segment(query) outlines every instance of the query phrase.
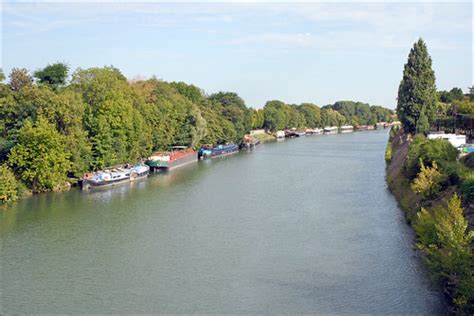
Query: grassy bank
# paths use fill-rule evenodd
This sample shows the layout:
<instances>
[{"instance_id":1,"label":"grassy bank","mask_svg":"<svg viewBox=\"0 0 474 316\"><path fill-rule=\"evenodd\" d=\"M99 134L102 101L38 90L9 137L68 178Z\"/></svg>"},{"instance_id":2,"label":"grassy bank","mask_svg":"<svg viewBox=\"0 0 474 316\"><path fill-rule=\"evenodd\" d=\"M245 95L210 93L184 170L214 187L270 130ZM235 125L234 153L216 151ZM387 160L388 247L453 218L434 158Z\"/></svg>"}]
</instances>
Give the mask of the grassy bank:
<instances>
[{"instance_id":1,"label":"grassy bank","mask_svg":"<svg viewBox=\"0 0 474 316\"><path fill-rule=\"evenodd\" d=\"M398 201L400 206L405 212L407 220L413 227L417 236L417 248L421 251L433 278L441 287L451 314L470 315L474 313L474 288L472 240L474 236L472 229L474 223L472 193L471 195L473 171L465 164L456 159L457 153L450 148L450 144L444 141L427 141L422 135L414 136L400 131L392 131L389 140L386 153L388 186Z\"/></svg>"}]
</instances>

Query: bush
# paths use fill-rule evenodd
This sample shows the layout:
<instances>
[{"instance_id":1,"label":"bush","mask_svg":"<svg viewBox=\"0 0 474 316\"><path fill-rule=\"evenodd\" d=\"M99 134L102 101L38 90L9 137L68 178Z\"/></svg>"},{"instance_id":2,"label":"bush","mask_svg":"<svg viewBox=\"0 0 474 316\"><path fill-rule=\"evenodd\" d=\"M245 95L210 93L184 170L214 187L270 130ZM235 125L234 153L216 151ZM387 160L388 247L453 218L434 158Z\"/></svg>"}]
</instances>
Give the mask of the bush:
<instances>
[{"instance_id":1,"label":"bush","mask_svg":"<svg viewBox=\"0 0 474 316\"><path fill-rule=\"evenodd\" d=\"M474 169L474 152L470 153L467 156L463 157L462 161L466 167L471 168L469 169Z\"/></svg>"},{"instance_id":2,"label":"bush","mask_svg":"<svg viewBox=\"0 0 474 316\"><path fill-rule=\"evenodd\" d=\"M461 185L461 190L463 195L465 199L471 203L474 202L474 176L463 181Z\"/></svg>"},{"instance_id":3,"label":"bush","mask_svg":"<svg viewBox=\"0 0 474 316\"><path fill-rule=\"evenodd\" d=\"M391 162L392 158L392 143L390 142L388 142L385 153L385 160L388 165Z\"/></svg>"},{"instance_id":4,"label":"bush","mask_svg":"<svg viewBox=\"0 0 474 316\"><path fill-rule=\"evenodd\" d=\"M456 185L460 184L463 180L469 177L471 173L471 171L463 165L457 162L453 162L451 161L449 162L445 162L443 166L443 171L446 176L446 183L443 183L443 185Z\"/></svg>"},{"instance_id":5,"label":"bush","mask_svg":"<svg viewBox=\"0 0 474 316\"><path fill-rule=\"evenodd\" d=\"M473 254L470 245L474 237L474 232L468 230L468 223L464 216L459 197L455 194L448 202L445 208L440 206L430 211L423 208L417 215L417 219L414 225L418 241L417 246L425 255L425 259L432 273L441 283L449 285L449 295L457 309L458 314L464 314L469 315L473 313L474 295L474 278L472 262L473 258Z\"/></svg>"},{"instance_id":6,"label":"bush","mask_svg":"<svg viewBox=\"0 0 474 316\"><path fill-rule=\"evenodd\" d=\"M410 180L414 179L421 169L420 159L427 166L432 166L433 161L436 161L443 169L447 164L447 162L455 162L459 152L446 140L428 140L422 135L417 135L410 145L408 154L404 166L405 174Z\"/></svg>"},{"instance_id":7,"label":"bush","mask_svg":"<svg viewBox=\"0 0 474 316\"><path fill-rule=\"evenodd\" d=\"M425 167L424 163L420 160L421 169L411 186L413 191L420 194L425 198L429 197L433 197L439 190L441 186L440 184L443 179L443 174L439 170L436 161L433 160L432 167Z\"/></svg>"},{"instance_id":8,"label":"bush","mask_svg":"<svg viewBox=\"0 0 474 316\"><path fill-rule=\"evenodd\" d=\"M400 128L398 125L393 125L390 130L389 135L389 140L387 141L391 142L392 142L392 141L395 137Z\"/></svg>"},{"instance_id":9,"label":"bush","mask_svg":"<svg viewBox=\"0 0 474 316\"><path fill-rule=\"evenodd\" d=\"M18 196L18 184L13 172L5 165L1 165L0 168L0 204L12 201L16 201Z\"/></svg>"}]
</instances>

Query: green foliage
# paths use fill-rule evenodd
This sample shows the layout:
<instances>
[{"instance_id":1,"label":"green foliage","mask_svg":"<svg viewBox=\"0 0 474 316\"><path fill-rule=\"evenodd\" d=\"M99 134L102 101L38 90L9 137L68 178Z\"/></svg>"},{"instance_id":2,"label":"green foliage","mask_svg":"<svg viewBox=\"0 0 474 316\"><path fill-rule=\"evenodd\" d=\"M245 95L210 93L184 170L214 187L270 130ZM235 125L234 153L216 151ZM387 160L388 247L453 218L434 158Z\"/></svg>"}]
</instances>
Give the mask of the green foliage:
<instances>
[{"instance_id":1,"label":"green foliage","mask_svg":"<svg viewBox=\"0 0 474 316\"><path fill-rule=\"evenodd\" d=\"M423 208L419 212L414 226L418 239L418 247L424 253L426 261L435 277L448 287L453 302L457 307L460 314L471 314L474 310L474 278L472 262L474 258L470 244L474 237L474 231L467 231L468 225L467 221L464 217L460 198L455 194L448 202L446 207L438 207L430 212Z\"/></svg>"},{"instance_id":2,"label":"green foliage","mask_svg":"<svg viewBox=\"0 0 474 316\"><path fill-rule=\"evenodd\" d=\"M390 130L389 135L389 142L392 142L398 132L400 128L398 125L393 125Z\"/></svg>"},{"instance_id":3,"label":"green foliage","mask_svg":"<svg viewBox=\"0 0 474 316\"><path fill-rule=\"evenodd\" d=\"M428 53L427 48L423 40L419 39L411 50L404 68L403 77L399 87L398 93L397 114L401 121L405 131L410 133L421 132L426 132L429 128L430 124L434 121L436 112L436 102L437 98L434 72L432 69L432 63L431 58Z\"/></svg>"},{"instance_id":4,"label":"green foliage","mask_svg":"<svg viewBox=\"0 0 474 316\"><path fill-rule=\"evenodd\" d=\"M78 70L73 76L73 90L81 94L83 99L86 104L84 112L84 125L92 147L92 167L98 169L127 161L134 161L140 158L140 153L144 151L143 144L147 142L143 141L147 134L141 129L144 125L142 116L138 114L134 106L134 100L135 96L132 89L121 73L114 68L106 67L104 68L93 68L86 70Z\"/></svg>"},{"instance_id":5,"label":"green foliage","mask_svg":"<svg viewBox=\"0 0 474 316\"><path fill-rule=\"evenodd\" d=\"M420 162L421 168L419 173L418 173L411 186L411 189L415 192L422 195L425 198L432 197L438 192L441 187L441 181L443 180L443 176L438 167L436 161L433 161L431 167L426 167L420 158Z\"/></svg>"},{"instance_id":6,"label":"green foliage","mask_svg":"<svg viewBox=\"0 0 474 316\"><path fill-rule=\"evenodd\" d=\"M62 189L66 183L66 174L70 167L69 154L66 148L65 137L58 132L53 124L49 123L46 119L40 117L34 126L30 121L26 122L19 132L19 142L14 146L9 155L8 163L19 176L33 191L37 192Z\"/></svg>"},{"instance_id":7,"label":"green foliage","mask_svg":"<svg viewBox=\"0 0 474 316\"><path fill-rule=\"evenodd\" d=\"M464 95L461 89L459 88L453 87L449 92L447 91L439 91L438 93L438 97L441 102L446 103L450 103L456 100L462 101L464 99Z\"/></svg>"},{"instance_id":8,"label":"green foliage","mask_svg":"<svg viewBox=\"0 0 474 316\"><path fill-rule=\"evenodd\" d=\"M389 142L388 141L385 153L385 160L388 165L391 162L392 158L392 144L393 143Z\"/></svg>"},{"instance_id":9,"label":"green foliage","mask_svg":"<svg viewBox=\"0 0 474 316\"><path fill-rule=\"evenodd\" d=\"M392 120L393 111L389 109L385 108L381 106L371 106L367 103L348 101L339 101L331 105L327 105L322 109L331 109L335 110L340 114L344 116L346 122L351 124L355 126L364 125L373 125L379 122L391 122Z\"/></svg>"},{"instance_id":10,"label":"green foliage","mask_svg":"<svg viewBox=\"0 0 474 316\"><path fill-rule=\"evenodd\" d=\"M62 63L57 63L48 65L44 68L35 72L33 77L37 78L39 83L48 85L54 88L65 85L68 74L69 68L66 64Z\"/></svg>"},{"instance_id":11,"label":"green foliage","mask_svg":"<svg viewBox=\"0 0 474 316\"><path fill-rule=\"evenodd\" d=\"M140 108L140 113L144 117L147 127L151 133L151 146L153 150L166 150L173 145L183 145L192 147L196 147L201 141L207 133L206 125L206 121L203 117L199 106L183 95L175 88L176 84L172 85L168 83L155 80L149 80L136 83L134 87L143 100L144 104ZM181 91L189 92L193 90L185 88L184 84L179 84ZM194 98L199 102L204 102L204 97L200 98L195 95Z\"/></svg>"},{"instance_id":12,"label":"green foliage","mask_svg":"<svg viewBox=\"0 0 474 316\"><path fill-rule=\"evenodd\" d=\"M211 103L214 103L215 109L219 111L222 116L228 121L231 122L235 129L237 138L233 141L237 141L243 138L243 135L247 133L251 129L252 125L252 114L251 110L247 109L243 100L236 93L230 92L220 92L210 96L209 99Z\"/></svg>"},{"instance_id":13,"label":"green foliage","mask_svg":"<svg viewBox=\"0 0 474 316\"><path fill-rule=\"evenodd\" d=\"M265 120L264 113L265 112L261 109L255 109L252 111L252 115L251 124L252 129L258 129L263 128Z\"/></svg>"},{"instance_id":14,"label":"green foliage","mask_svg":"<svg viewBox=\"0 0 474 316\"><path fill-rule=\"evenodd\" d=\"M468 202L473 203L474 203L474 176L471 176L471 177L464 180L461 185L461 189L463 196Z\"/></svg>"},{"instance_id":15,"label":"green foliage","mask_svg":"<svg viewBox=\"0 0 474 316\"><path fill-rule=\"evenodd\" d=\"M317 105L309 103L304 103L296 107L298 111L303 114L304 119L305 123L305 127L313 128L320 127L321 125L321 110Z\"/></svg>"},{"instance_id":16,"label":"green foliage","mask_svg":"<svg viewBox=\"0 0 474 316\"><path fill-rule=\"evenodd\" d=\"M457 150L446 140L429 140L418 134L410 145L407 157L404 165L405 173L410 180L414 179L416 175L420 172L422 161L425 166L432 166L433 161L435 161L443 168L446 162L455 161L458 154Z\"/></svg>"},{"instance_id":17,"label":"green foliage","mask_svg":"<svg viewBox=\"0 0 474 316\"><path fill-rule=\"evenodd\" d=\"M474 102L470 101L454 101L452 104L451 112L453 112L459 114L474 114Z\"/></svg>"},{"instance_id":18,"label":"green foliage","mask_svg":"<svg viewBox=\"0 0 474 316\"><path fill-rule=\"evenodd\" d=\"M264 127L272 131L280 130L287 127L287 120L286 113L285 109L287 105L280 101L275 100L273 101L269 101L265 104L264 109Z\"/></svg>"},{"instance_id":19,"label":"green foliage","mask_svg":"<svg viewBox=\"0 0 474 316\"><path fill-rule=\"evenodd\" d=\"M5 79L6 78L2 68L0 68L0 82L3 82Z\"/></svg>"},{"instance_id":20,"label":"green foliage","mask_svg":"<svg viewBox=\"0 0 474 316\"><path fill-rule=\"evenodd\" d=\"M31 85L33 81L33 79L29 74L27 69L13 68L9 76L10 82L10 88L14 91L20 91L23 87Z\"/></svg>"},{"instance_id":21,"label":"green foliage","mask_svg":"<svg viewBox=\"0 0 474 316\"><path fill-rule=\"evenodd\" d=\"M322 126L337 126L339 127L345 124L346 120L346 118L341 114L337 111L331 108L323 107L321 111L321 120Z\"/></svg>"},{"instance_id":22,"label":"green foliage","mask_svg":"<svg viewBox=\"0 0 474 316\"><path fill-rule=\"evenodd\" d=\"M17 200L18 196L18 184L14 174L7 165L3 164L4 165L0 165L0 204L12 201L13 202Z\"/></svg>"},{"instance_id":23,"label":"green foliage","mask_svg":"<svg viewBox=\"0 0 474 316\"><path fill-rule=\"evenodd\" d=\"M474 153L469 153L469 154L463 157L461 161L467 167L471 169L474 169Z\"/></svg>"}]
</instances>

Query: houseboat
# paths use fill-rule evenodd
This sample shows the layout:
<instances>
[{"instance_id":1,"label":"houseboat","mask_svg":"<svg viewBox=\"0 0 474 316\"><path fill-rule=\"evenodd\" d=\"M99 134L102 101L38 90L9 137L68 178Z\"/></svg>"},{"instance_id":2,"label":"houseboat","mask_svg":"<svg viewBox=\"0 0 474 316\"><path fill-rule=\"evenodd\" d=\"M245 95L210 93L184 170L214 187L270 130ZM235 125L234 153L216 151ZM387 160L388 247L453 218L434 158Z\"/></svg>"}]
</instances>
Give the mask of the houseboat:
<instances>
[{"instance_id":1,"label":"houseboat","mask_svg":"<svg viewBox=\"0 0 474 316\"><path fill-rule=\"evenodd\" d=\"M326 127L323 129L323 133L326 134L337 134L338 132L338 127L334 126L330 127Z\"/></svg>"},{"instance_id":2,"label":"houseboat","mask_svg":"<svg viewBox=\"0 0 474 316\"><path fill-rule=\"evenodd\" d=\"M375 126L373 125L360 125L358 126L357 126L356 130L359 131L365 131L374 130L375 128Z\"/></svg>"},{"instance_id":3,"label":"houseboat","mask_svg":"<svg viewBox=\"0 0 474 316\"><path fill-rule=\"evenodd\" d=\"M86 173L82 179L81 186L83 190L88 190L96 188L103 188L113 186L120 184L138 180L147 177L150 169L148 165L141 164L134 166L127 164L107 168L103 170L91 173Z\"/></svg>"},{"instance_id":4,"label":"houseboat","mask_svg":"<svg viewBox=\"0 0 474 316\"><path fill-rule=\"evenodd\" d=\"M351 125L344 125L340 127L340 132L343 133L350 133L354 131L354 127Z\"/></svg>"},{"instance_id":5,"label":"houseboat","mask_svg":"<svg viewBox=\"0 0 474 316\"><path fill-rule=\"evenodd\" d=\"M285 132L283 131L278 131L275 133L275 137L278 139L282 139L285 138Z\"/></svg>"},{"instance_id":6,"label":"houseboat","mask_svg":"<svg viewBox=\"0 0 474 316\"><path fill-rule=\"evenodd\" d=\"M280 130L281 131L277 131L275 135L277 139L284 139L285 137L285 132Z\"/></svg>"},{"instance_id":7,"label":"houseboat","mask_svg":"<svg viewBox=\"0 0 474 316\"><path fill-rule=\"evenodd\" d=\"M249 134L245 134L247 135L244 135L244 138L240 145L240 148L243 149L249 149L253 148L259 144L260 142L260 140L256 138Z\"/></svg>"},{"instance_id":8,"label":"houseboat","mask_svg":"<svg viewBox=\"0 0 474 316\"><path fill-rule=\"evenodd\" d=\"M153 170L165 169L169 170L197 161L198 159L197 152L184 146L173 146L170 151L166 152L155 152L144 162Z\"/></svg>"},{"instance_id":9,"label":"houseboat","mask_svg":"<svg viewBox=\"0 0 474 316\"><path fill-rule=\"evenodd\" d=\"M315 135L322 134L323 130L318 128L313 128L315 129L310 128L306 128L308 129L305 129L305 133L308 135Z\"/></svg>"},{"instance_id":10,"label":"houseboat","mask_svg":"<svg viewBox=\"0 0 474 316\"><path fill-rule=\"evenodd\" d=\"M198 158L200 159L213 158L217 157L231 154L235 153L239 151L239 146L235 144L226 144L224 145L213 146L211 145L206 145L200 148L198 152Z\"/></svg>"}]
</instances>

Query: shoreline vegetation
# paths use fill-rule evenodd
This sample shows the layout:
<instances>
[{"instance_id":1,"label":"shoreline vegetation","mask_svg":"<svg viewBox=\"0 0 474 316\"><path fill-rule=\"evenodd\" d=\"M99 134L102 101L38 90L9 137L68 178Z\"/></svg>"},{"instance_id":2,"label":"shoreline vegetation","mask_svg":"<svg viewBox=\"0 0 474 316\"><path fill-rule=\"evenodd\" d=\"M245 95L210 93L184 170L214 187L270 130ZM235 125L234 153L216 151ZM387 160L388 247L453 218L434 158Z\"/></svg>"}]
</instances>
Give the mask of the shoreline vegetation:
<instances>
[{"instance_id":1,"label":"shoreline vegetation","mask_svg":"<svg viewBox=\"0 0 474 316\"><path fill-rule=\"evenodd\" d=\"M436 92L434 72L431 68L431 60L424 42L421 38L410 51L398 92L397 114L402 124L400 128L392 127L385 154L387 164L386 177L389 188L397 199L416 235L416 248L420 251L433 279L441 289L450 314L474 315L474 257L473 252L474 230L474 153L461 155L458 150L447 140L429 139L425 137L432 132L447 132L465 135L472 138L472 123L474 119L474 87L470 87L470 94L465 96L459 88L454 88L450 91Z\"/></svg>"},{"instance_id":2,"label":"shoreline vegetation","mask_svg":"<svg viewBox=\"0 0 474 316\"><path fill-rule=\"evenodd\" d=\"M311 103L289 104L276 100L266 102L262 109L248 108L243 99L233 92L220 92L208 95L198 87L182 82L166 82L153 77L147 80L129 80L115 67L78 69L70 76L68 65L56 62L31 74L27 69L13 68L7 79L0 72L0 203L10 202L28 194L52 191L66 191L86 173L121 164L139 162L154 152L168 150L173 146L184 146L195 149L205 144L216 145L241 142L245 134L260 129L272 134L278 130L289 129L322 128L328 126L340 127L347 123L356 126L374 125L378 122L392 122L395 116L393 110L360 102L342 101L321 107ZM274 137L265 133L255 137L264 142Z\"/></svg>"}]
</instances>

